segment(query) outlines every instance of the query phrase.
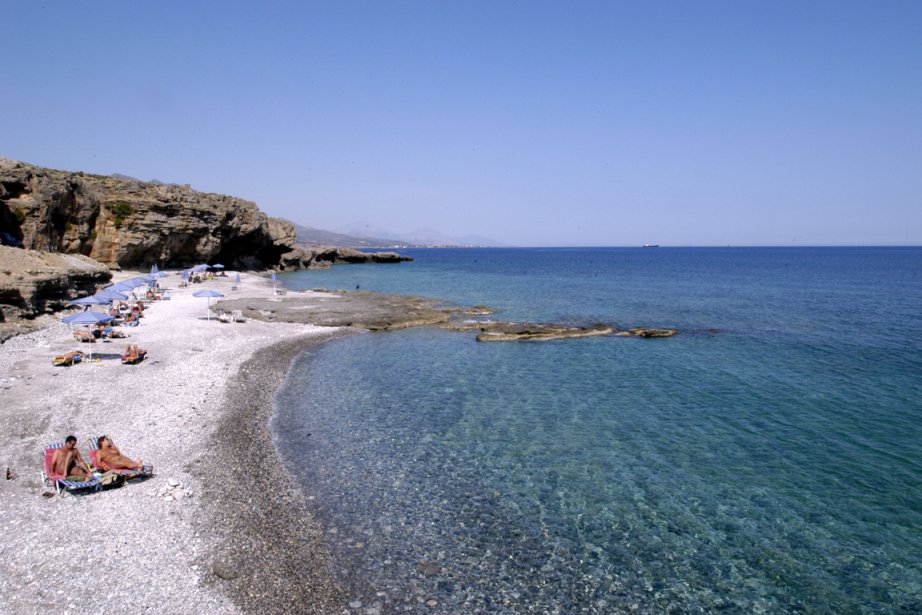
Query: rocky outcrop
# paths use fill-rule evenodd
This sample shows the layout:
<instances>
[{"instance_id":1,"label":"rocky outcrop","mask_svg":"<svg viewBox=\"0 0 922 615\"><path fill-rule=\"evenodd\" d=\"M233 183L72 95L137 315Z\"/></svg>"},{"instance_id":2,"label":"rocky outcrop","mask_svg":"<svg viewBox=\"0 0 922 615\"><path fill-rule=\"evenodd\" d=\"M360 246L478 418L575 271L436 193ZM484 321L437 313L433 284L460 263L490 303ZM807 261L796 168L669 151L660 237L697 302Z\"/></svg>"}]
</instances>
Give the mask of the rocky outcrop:
<instances>
[{"instance_id":1,"label":"rocky outcrop","mask_svg":"<svg viewBox=\"0 0 922 615\"><path fill-rule=\"evenodd\" d=\"M296 231L290 222L267 217L253 202L219 194L197 192L189 187L134 180L130 178L103 176L53 170L0 158L0 230L22 239L27 248L88 256L112 268L180 267L206 262L218 262L235 269L258 269L277 266L282 256L293 249Z\"/></svg>"},{"instance_id":2,"label":"rocky outcrop","mask_svg":"<svg viewBox=\"0 0 922 615\"><path fill-rule=\"evenodd\" d=\"M380 252L368 253L345 247L315 247L299 245L294 247L291 251L283 255L280 260L279 268L283 270L297 270L309 268L324 268L336 264L379 263L395 263L414 260L410 257L401 255L395 252Z\"/></svg>"},{"instance_id":3,"label":"rocky outcrop","mask_svg":"<svg viewBox=\"0 0 922 615\"><path fill-rule=\"evenodd\" d=\"M554 323L521 323L481 319L476 317L489 315L493 310L485 306L448 306L435 299L360 291L335 290L331 291L317 289L264 298L224 299L215 304L215 310L239 310L248 318L273 322L292 322L337 327L350 326L375 331L384 331L420 326L435 326L458 331L477 331L477 341L538 341L599 336L666 337L679 333L673 329L636 328L620 331L610 325L577 326Z\"/></svg>"},{"instance_id":4,"label":"rocky outcrop","mask_svg":"<svg viewBox=\"0 0 922 615\"><path fill-rule=\"evenodd\" d=\"M0 246L0 341L17 334L30 330L36 318L62 309L68 301L96 292L98 286L107 283L112 276L108 268L85 256L43 252Z\"/></svg>"},{"instance_id":5,"label":"rocky outcrop","mask_svg":"<svg viewBox=\"0 0 922 615\"><path fill-rule=\"evenodd\" d=\"M443 307L436 299L358 291L332 291L304 291L271 298L223 299L215 304L215 310L239 310L249 318L273 322L293 322L335 327L350 326L375 331L395 330L411 327L448 323L454 311Z\"/></svg>"},{"instance_id":6,"label":"rocky outcrop","mask_svg":"<svg viewBox=\"0 0 922 615\"><path fill-rule=\"evenodd\" d=\"M676 329L657 329L637 327L626 330L617 330L613 325L601 324L586 326L577 326L555 323L524 323L493 321L465 320L467 321L454 321L446 327L456 330L468 330L477 331L477 341L487 342L496 341L506 342L513 341L540 341L614 335L621 337L669 337L678 333Z\"/></svg>"}]
</instances>

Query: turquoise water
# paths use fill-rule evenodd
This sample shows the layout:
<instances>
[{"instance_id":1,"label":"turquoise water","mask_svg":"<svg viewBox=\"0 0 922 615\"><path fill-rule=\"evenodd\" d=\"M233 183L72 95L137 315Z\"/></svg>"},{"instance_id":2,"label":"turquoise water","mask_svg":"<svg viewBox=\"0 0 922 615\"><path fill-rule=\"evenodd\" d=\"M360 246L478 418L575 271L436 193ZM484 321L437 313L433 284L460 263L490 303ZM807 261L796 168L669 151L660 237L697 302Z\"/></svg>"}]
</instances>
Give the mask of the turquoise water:
<instances>
[{"instance_id":1,"label":"turquoise water","mask_svg":"<svg viewBox=\"0 0 922 615\"><path fill-rule=\"evenodd\" d=\"M538 343L478 344L470 334L427 329L355 336L328 344L299 358L278 398L277 440L327 527L339 575L354 587L354 600L390 612L618 613L707 612L922 612L922 248L742 249L659 249L445 250L408 251L418 260L398 265L343 266L279 277L291 288L355 288L431 296L462 304L484 304L499 308L498 319L678 327L684 333L669 339L600 338Z\"/></svg>"}]
</instances>

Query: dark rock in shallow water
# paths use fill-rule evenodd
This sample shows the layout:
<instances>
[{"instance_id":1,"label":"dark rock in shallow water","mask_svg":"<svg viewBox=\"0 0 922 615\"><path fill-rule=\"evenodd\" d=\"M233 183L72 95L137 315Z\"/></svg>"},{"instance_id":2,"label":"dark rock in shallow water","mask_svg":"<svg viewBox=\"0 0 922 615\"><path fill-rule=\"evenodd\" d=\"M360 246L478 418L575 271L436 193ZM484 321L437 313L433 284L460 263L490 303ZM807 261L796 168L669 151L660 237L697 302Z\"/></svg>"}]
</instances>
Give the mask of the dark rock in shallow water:
<instances>
[{"instance_id":1,"label":"dark rock in shallow water","mask_svg":"<svg viewBox=\"0 0 922 615\"><path fill-rule=\"evenodd\" d=\"M637 327L628 330L629 333L634 336L647 338L658 337L670 337L678 333L677 329L655 328Z\"/></svg>"},{"instance_id":2,"label":"dark rock in shallow water","mask_svg":"<svg viewBox=\"0 0 922 615\"><path fill-rule=\"evenodd\" d=\"M429 577L437 575L441 573L442 569L437 563L429 561L423 561L418 564L418 568L421 574L426 577Z\"/></svg>"},{"instance_id":3,"label":"dark rock in shallow water","mask_svg":"<svg viewBox=\"0 0 922 615\"><path fill-rule=\"evenodd\" d=\"M537 341L610 335L615 331L613 327L606 325L595 325L588 327L579 327L555 324L515 323L506 323L498 322L479 326L480 332L477 337L477 341Z\"/></svg>"}]
</instances>

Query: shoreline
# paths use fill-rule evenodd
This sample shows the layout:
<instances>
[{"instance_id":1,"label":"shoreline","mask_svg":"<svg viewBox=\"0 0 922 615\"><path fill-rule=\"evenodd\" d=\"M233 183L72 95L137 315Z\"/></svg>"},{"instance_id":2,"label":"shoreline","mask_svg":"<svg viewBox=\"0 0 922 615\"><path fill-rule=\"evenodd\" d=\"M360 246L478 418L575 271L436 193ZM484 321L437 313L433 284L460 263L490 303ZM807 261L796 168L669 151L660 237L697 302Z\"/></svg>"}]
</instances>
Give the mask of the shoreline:
<instances>
[{"instance_id":1,"label":"shoreline","mask_svg":"<svg viewBox=\"0 0 922 615\"><path fill-rule=\"evenodd\" d=\"M356 333L345 328L329 332L287 340L255 352L240 368L225 391L226 410L210 440L213 447L204 457L197 471L205 485L205 502L197 526L221 530L213 544L212 583L222 586L245 612L278 613L336 613L345 606L345 590L332 577L321 526L314 518L303 493L283 466L269 425L276 412L274 398L288 376L291 364L299 355L321 344ZM209 467L223 468L218 474L210 474Z\"/></svg>"}]
</instances>

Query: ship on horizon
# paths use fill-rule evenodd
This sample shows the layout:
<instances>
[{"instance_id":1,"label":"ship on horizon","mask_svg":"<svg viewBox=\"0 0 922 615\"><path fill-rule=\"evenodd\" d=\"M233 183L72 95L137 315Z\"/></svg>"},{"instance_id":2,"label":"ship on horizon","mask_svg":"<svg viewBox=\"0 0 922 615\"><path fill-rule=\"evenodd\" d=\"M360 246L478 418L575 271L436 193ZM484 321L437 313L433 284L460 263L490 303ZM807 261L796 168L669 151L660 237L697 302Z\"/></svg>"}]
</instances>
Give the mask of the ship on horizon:
<instances>
[{"instance_id":1,"label":"ship on horizon","mask_svg":"<svg viewBox=\"0 0 922 615\"><path fill-rule=\"evenodd\" d=\"M654 244L647 243L643 244L644 249L645 248L656 248L660 247L659 244Z\"/></svg>"}]
</instances>

